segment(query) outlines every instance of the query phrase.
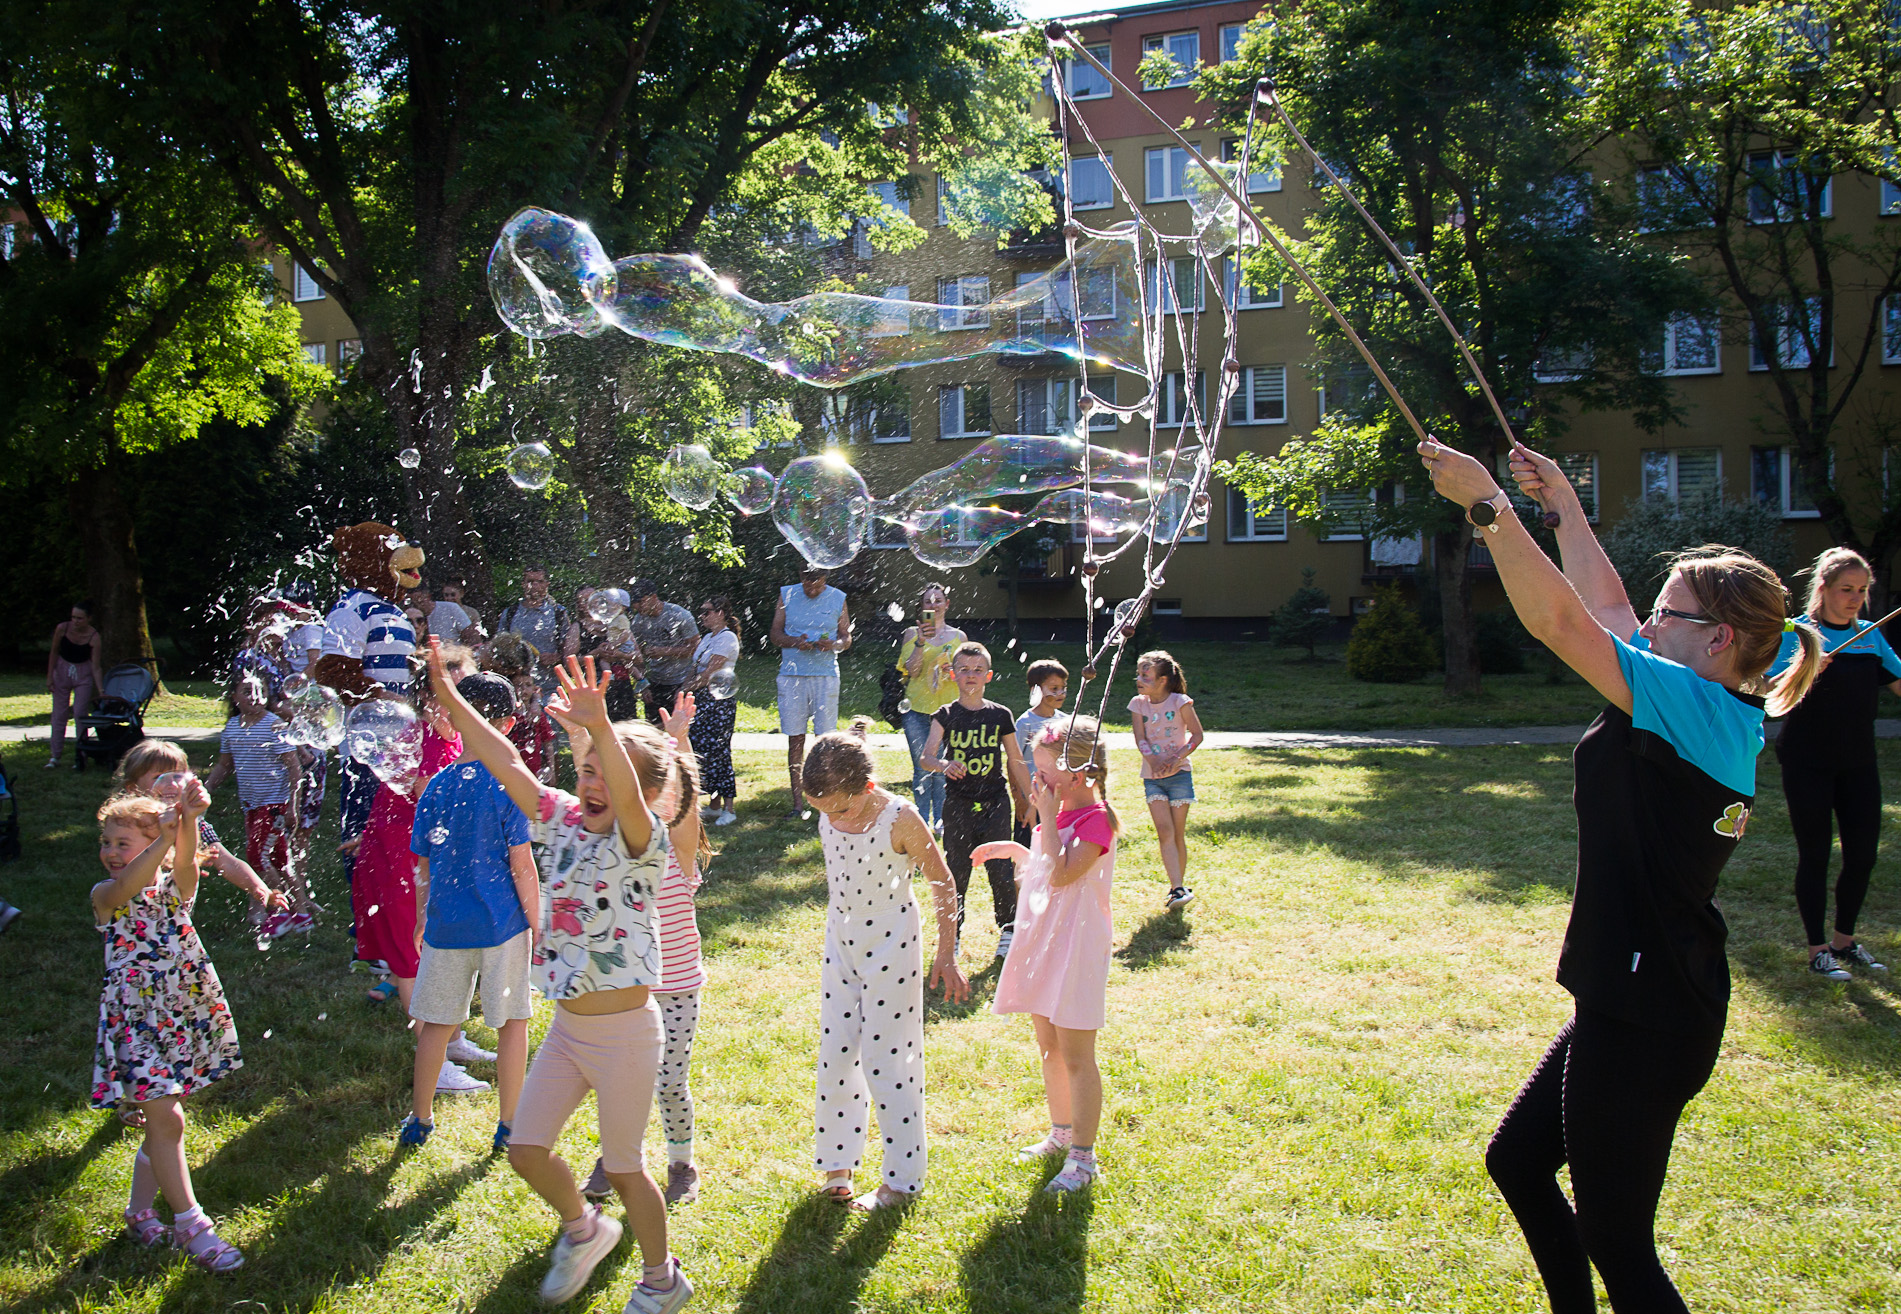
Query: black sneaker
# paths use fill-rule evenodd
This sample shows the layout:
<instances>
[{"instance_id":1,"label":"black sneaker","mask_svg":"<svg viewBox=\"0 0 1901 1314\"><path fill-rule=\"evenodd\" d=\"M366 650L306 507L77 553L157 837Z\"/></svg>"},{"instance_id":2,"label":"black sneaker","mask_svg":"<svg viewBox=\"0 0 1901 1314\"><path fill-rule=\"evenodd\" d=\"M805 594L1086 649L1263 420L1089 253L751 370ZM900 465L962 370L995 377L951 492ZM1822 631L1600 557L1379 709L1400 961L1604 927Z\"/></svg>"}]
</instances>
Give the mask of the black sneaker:
<instances>
[{"instance_id":1,"label":"black sneaker","mask_svg":"<svg viewBox=\"0 0 1901 1314\"><path fill-rule=\"evenodd\" d=\"M1825 948L1813 955L1809 964L1809 973L1839 982L1845 982L1852 979L1851 974L1839 964L1833 951Z\"/></svg>"},{"instance_id":2,"label":"black sneaker","mask_svg":"<svg viewBox=\"0 0 1901 1314\"><path fill-rule=\"evenodd\" d=\"M1167 910L1172 911L1178 910L1184 907L1194 899L1195 895L1191 887L1178 886L1171 889L1167 895L1166 904Z\"/></svg>"},{"instance_id":3,"label":"black sneaker","mask_svg":"<svg viewBox=\"0 0 1901 1314\"><path fill-rule=\"evenodd\" d=\"M1866 947L1855 941L1848 946L1830 950L1838 961L1867 971L1884 972L1888 970L1885 964L1878 961Z\"/></svg>"}]
</instances>

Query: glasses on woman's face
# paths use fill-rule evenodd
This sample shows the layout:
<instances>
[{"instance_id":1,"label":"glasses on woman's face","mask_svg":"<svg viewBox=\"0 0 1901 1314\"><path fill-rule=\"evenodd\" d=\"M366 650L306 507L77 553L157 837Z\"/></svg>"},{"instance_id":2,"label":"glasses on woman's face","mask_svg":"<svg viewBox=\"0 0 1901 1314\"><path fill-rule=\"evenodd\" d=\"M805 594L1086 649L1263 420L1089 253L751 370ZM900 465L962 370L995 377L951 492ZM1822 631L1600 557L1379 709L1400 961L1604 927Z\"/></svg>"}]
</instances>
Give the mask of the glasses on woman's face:
<instances>
[{"instance_id":1,"label":"glasses on woman's face","mask_svg":"<svg viewBox=\"0 0 1901 1314\"><path fill-rule=\"evenodd\" d=\"M1696 614L1658 605L1653 608L1650 618L1650 624L1654 627L1662 618L1674 618L1698 624L1709 625L1722 623L1704 615Z\"/></svg>"}]
</instances>

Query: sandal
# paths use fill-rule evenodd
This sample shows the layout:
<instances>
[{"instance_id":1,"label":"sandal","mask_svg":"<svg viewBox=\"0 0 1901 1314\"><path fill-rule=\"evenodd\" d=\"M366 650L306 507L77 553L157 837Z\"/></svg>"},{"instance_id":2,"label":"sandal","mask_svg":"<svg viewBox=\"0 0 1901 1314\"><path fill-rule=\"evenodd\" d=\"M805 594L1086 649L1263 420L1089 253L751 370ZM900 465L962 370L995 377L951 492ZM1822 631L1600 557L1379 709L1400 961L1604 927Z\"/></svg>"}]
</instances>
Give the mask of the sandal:
<instances>
[{"instance_id":1,"label":"sandal","mask_svg":"<svg viewBox=\"0 0 1901 1314\"><path fill-rule=\"evenodd\" d=\"M840 1204L850 1205L854 1198L851 1172L828 1174L821 1191L825 1198Z\"/></svg>"},{"instance_id":2,"label":"sandal","mask_svg":"<svg viewBox=\"0 0 1901 1314\"><path fill-rule=\"evenodd\" d=\"M229 1273L243 1266L245 1257L238 1250L213 1234L207 1247L196 1252L189 1248L191 1242L200 1235L210 1232L212 1225L209 1218L202 1218L182 1233L175 1225L172 1230L173 1247L184 1250L192 1263L213 1274Z\"/></svg>"},{"instance_id":3,"label":"sandal","mask_svg":"<svg viewBox=\"0 0 1901 1314\"><path fill-rule=\"evenodd\" d=\"M134 1105L121 1104L116 1111L118 1119L124 1126L134 1129L142 1129L147 1123L142 1109Z\"/></svg>"},{"instance_id":4,"label":"sandal","mask_svg":"<svg viewBox=\"0 0 1901 1314\"><path fill-rule=\"evenodd\" d=\"M379 982L366 992L366 998L371 1002L377 1004L385 1003L397 996L397 989L392 982L385 980Z\"/></svg>"},{"instance_id":5,"label":"sandal","mask_svg":"<svg viewBox=\"0 0 1901 1314\"><path fill-rule=\"evenodd\" d=\"M918 1192L902 1192L882 1185L850 1201L849 1208L856 1213L873 1213L881 1211L906 1208L917 1200Z\"/></svg>"},{"instance_id":6,"label":"sandal","mask_svg":"<svg viewBox=\"0 0 1901 1314\"><path fill-rule=\"evenodd\" d=\"M172 1228L159 1221L153 1207L135 1212L129 1209L123 1212L126 1233L140 1246L149 1249L163 1245L171 1235Z\"/></svg>"}]
</instances>

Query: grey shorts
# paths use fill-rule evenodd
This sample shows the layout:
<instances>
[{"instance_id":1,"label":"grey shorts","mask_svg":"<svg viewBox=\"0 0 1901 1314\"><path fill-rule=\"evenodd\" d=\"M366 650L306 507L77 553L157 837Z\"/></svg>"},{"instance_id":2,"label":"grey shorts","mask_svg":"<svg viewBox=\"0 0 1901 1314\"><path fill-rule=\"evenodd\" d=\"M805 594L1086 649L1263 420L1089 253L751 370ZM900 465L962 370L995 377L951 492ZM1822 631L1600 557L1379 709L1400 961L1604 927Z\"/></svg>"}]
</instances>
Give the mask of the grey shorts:
<instances>
[{"instance_id":1,"label":"grey shorts","mask_svg":"<svg viewBox=\"0 0 1901 1314\"><path fill-rule=\"evenodd\" d=\"M496 1029L504 1022L533 1017L533 1001L530 985L530 935L526 930L500 945L486 948L437 948L424 943L409 1009L410 1017L421 1022L456 1026L468 1020L479 978L485 1023Z\"/></svg>"}]
</instances>

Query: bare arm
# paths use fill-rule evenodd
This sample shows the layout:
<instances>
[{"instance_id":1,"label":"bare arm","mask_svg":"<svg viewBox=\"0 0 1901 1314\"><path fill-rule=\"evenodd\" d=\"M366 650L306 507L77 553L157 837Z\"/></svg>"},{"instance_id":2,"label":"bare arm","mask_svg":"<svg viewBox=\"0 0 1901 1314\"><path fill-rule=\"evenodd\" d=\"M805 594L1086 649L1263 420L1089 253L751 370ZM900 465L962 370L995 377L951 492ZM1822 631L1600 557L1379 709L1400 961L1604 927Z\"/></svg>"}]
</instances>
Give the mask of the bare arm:
<instances>
[{"instance_id":1,"label":"bare arm","mask_svg":"<svg viewBox=\"0 0 1901 1314\"><path fill-rule=\"evenodd\" d=\"M430 861L428 857L417 855L414 881L416 906L415 933L417 944L421 944L426 921L427 902L430 879Z\"/></svg>"},{"instance_id":2,"label":"bare arm","mask_svg":"<svg viewBox=\"0 0 1901 1314\"><path fill-rule=\"evenodd\" d=\"M49 646L47 662L47 684L49 691L53 684L58 657L60 641L64 635L67 627L67 622L61 622L55 626Z\"/></svg>"},{"instance_id":3,"label":"bare arm","mask_svg":"<svg viewBox=\"0 0 1901 1314\"><path fill-rule=\"evenodd\" d=\"M777 647L783 649L789 648L802 649L807 648L807 641L801 638L796 639L789 636L785 629L786 616L784 600L782 596L776 607L770 631L771 642Z\"/></svg>"},{"instance_id":4,"label":"bare arm","mask_svg":"<svg viewBox=\"0 0 1901 1314\"><path fill-rule=\"evenodd\" d=\"M944 729L942 723L933 719L931 727L927 734L927 740L919 758L919 765L927 772L943 772L947 777L951 777L952 768L957 767L961 775L963 764L940 760L936 755L944 740Z\"/></svg>"},{"instance_id":5,"label":"bare arm","mask_svg":"<svg viewBox=\"0 0 1901 1314\"><path fill-rule=\"evenodd\" d=\"M209 854L214 869L230 884L247 894L252 900L282 909L288 907L288 897L281 891L272 889L245 860L241 859L220 844L212 847Z\"/></svg>"},{"instance_id":6,"label":"bare arm","mask_svg":"<svg viewBox=\"0 0 1901 1314\"><path fill-rule=\"evenodd\" d=\"M842 603L839 615L837 637L824 645L837 653L843 653L852 646L852 628L847 604Z\"/></svg>"},{"instance_id":7,"label":"bare arm","mask_svg":"<svg viewBox=\"0 0 1901 1314\"><path fill-rule=\"evenodd\" d=\"M215 765L204 781L207 791L213 791L234 774L235 768L233 755L229 752L221 752Z\"/></svg>"},{"instance_id":8,"label":"bare arm","mask_svg":"<svg viewBox=\"0 0 1901 1314\"><path fill-rule=\"evenodd\" d=\"M446 710L466 749L491 772L517 807L531 820L539 816L542 786L533 773L529 772L512 743L477 713L459 693L449 679L438 638L428 639L427 659L432 690L439 706Z\"/></svg>"},{"instance_id":9,"label":"bare arm","mask_svg":"<svg viewBox=\"0 0 1901 1314\"><path fill-rule=\"evenodd\" d=\"M1028 767L1023 758L1016 735L1013 730L1003 736L1006 759L1006 768L1014 803L1021 813L1029 804L1031 783Z\"/></svg>"},{"instance_id":10,"label":"bare arm","mask_svg":"<svg viewBox=\"0 0 1901 1314\"><path fill-rule=\"evenodd\" d=\"M125 905L139 893L150 886L156 878L166 855L173 847L175 834L161 830L160 836L115 875L96 884L90 892L96 921L104 923L115 910Z\"/></svg>"},{"instance_id":11,"label":"bare arm","mask_svg":"<svg viewBox=\"0 0 1901 1314\"><path fill-rule=\"evenodd\" d=\"M557 710L563 719L586 730L598 762L621 835L629 853L643 853L652 841L654 821L646 807L644 796L625 746L614 733L605 708L604 688L592 657L581 659L570 656L564 666L556 668L563 708Z\"/></svg>"},{"instance_id":12,"label":"bare arm","mask_svg":"<svg viewBox=\"0 0 1901 1314\"><path fill-rule=\"evenodd\" d=\"M1638 622L1623 584L1589 524L1574 488L1553 460L1519 444L1513 448L1509 467L1521 491L1561 515L1556 533L1564 575L1601 626L1625 639L1635 632Z\"/></svg>"},{"instance_id":13,"label":"bare arm","mask_svg":"<svg viewBox=\"0 0 1901 1314\"><path fill-rule=\"evenodd\" d=\"M968 983L955 961L957 933L957 897L954 883L941 853L916 809L905 803L892 827L893 848L917 864L923 871L932 895L937 924L936 946L929 983L934 988L942 985L948 998L954 1002L969 997Z\"/></svg>"},{"instance_id":14,"label":"bare arm","mask_svg":"<svg viewBox=\"0 0 1901 1314\"><path fill-rule=\"evenodd\" d=\"M173 884L182 902L189 902L194 896L199 883L198 856L198 820L210 806L210 796L200 781L194 777L187 779L177 806L176 837L173 842L174 855Z\"/></svg>"},{"instance_id":15,"label":"bare arm","mask_svg":"<svg viewBox=\"0 0 1901 1314\"><path fill-rule=\"evenodd\" d=\"M295 825L295 820L300 813L303 782L303 767L300 753L293 748L280 756L288 772L289 793L286 808L286 830Z\"/></svg>"}]
</instances>

